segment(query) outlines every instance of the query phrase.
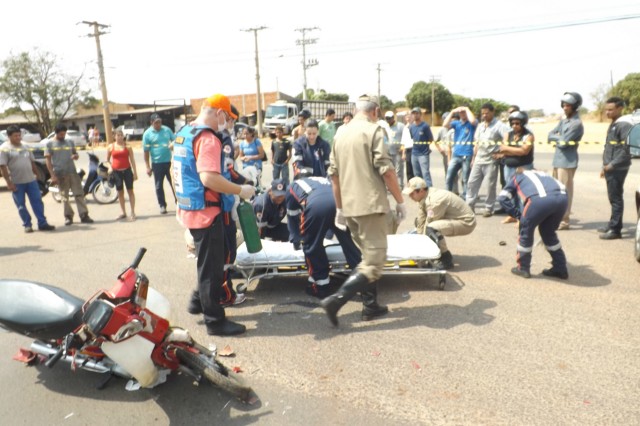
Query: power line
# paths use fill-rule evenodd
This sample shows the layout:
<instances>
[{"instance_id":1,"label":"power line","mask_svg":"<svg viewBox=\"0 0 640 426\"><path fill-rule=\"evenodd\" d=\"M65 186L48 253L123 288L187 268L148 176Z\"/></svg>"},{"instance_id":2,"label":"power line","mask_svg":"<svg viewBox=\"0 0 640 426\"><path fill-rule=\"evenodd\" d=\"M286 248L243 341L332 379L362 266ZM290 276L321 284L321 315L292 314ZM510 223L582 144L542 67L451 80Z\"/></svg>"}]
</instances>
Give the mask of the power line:
<instances>
[{"instance_id":1,"label":"power line","mask_svg":"<svg viewBox=\"0 0 640 426\"><path fill-rule=\"evenodd\" d=\"M257 124L258 136L262 137L262 105L260 85L259 58L258 41L257 32L267 28L268 27L263 26L261 27L257 27L241 30L245 32L254 32L255 50L256 81L257 93L256 91L257 103Z\"/></svg>"},{"instance_id":2,"label":"power line","mask_svg":"<svg viewBox=\"0 0 640 426\"><path fill-rule=\"evenodd\" d=\"M306 44L315 44L317 41L317 39L306 39L306 32L320 29L317 27L306 27L304 28L298 28L294 30L302 33L302 39L296 40L296 44L302 46L302 55L303 77L303 100L307 100L307 79L306 70L314 66L318 65L318 60L314 59L306 60Z\"/></svg>"}]
</instances>

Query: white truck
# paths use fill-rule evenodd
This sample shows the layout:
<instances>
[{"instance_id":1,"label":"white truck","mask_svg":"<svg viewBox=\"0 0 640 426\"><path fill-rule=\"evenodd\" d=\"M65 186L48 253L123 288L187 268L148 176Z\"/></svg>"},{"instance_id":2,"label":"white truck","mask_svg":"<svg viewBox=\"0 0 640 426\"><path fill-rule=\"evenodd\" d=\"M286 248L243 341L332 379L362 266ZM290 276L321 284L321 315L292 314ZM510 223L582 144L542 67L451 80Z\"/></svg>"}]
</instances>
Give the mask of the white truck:
<instances>
[{"instance_id":1,"label":"white truck","mask_svg":"<svg viewBox=\"0 0 640 426\"><path fill-rule=\"evenodd\" d=\"M323 119L328 108L333 108L336 112L336 121L341 122L342 115L346 112L354 112L355 106L354 102L333 101L301 100L288 101L284 100L279 100L267 106L265 113L264 127L271 135L277 125L281 125L284 129L284 134L289 135L293 129L297 126L297 118L300 111L307 110L310 112L312 118L319 121Z\"/></svg>"},{"instance_id":2,"label":"white truck","mask_svg":"<svg viewBox=\"0 0 640 426\"><path fill-rule=\"evenodd\" d=\"M140 124L135 120L125 120L123 125L119 126L122 130L126 139L126 140L141 139L144 133L145 129L144 124Z\"/></svg>"}]
</instances>

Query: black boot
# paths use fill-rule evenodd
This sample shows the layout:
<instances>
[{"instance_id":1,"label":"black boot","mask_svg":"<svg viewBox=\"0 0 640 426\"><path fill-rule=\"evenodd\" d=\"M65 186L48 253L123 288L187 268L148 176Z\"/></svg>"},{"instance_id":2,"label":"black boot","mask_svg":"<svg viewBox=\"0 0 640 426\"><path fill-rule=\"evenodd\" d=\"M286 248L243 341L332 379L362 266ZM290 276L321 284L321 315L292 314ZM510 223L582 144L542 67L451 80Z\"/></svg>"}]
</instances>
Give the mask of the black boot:
<instances>
[{"instance_id":1,"label":"black boot","mask_svg":"<svg viewBox=\"0 0 640 426\"><path fill-rule=\"evenodd\" d=\"M362 318L363 321L369 321L377 317L383 316L389 312L388 307L384 305L379 305L377 302L377 283L373 283L369 285L370 288L366 290L361 292L363 301Z\"/></svg>"},{"instance_id":2,"label":"black boot","mask_svg":"<svg viewBox=\"0 0 640 426\"><path fill-rule=\"evenodd\" d=\"M448 270L453 269L454 266L453 259L451 252L448 250L442 253L441 254L440 261L442 268L443 269Z\"/></svg>"},{"instance_id":3,"label":"black boot","mask_svg":"<svg viewBox=\"0 0 640 426\"><path fill-rule=\"evenodd\" d=\"M197 291L193 291L190 301L187 308L188 313L192 314L193 315L198 315L203 313L202 306L200 299L199 293Z\"/></svg>"},{"instance_id":4,"label":"black boot","mask_svg":"<svg viewBox=\"0 0 640 426\"><path fill-rule=\"evenodd\" d=\"M329 319L332 324L337 327L338 325L337 314L340 308L345 304L358 292L362 292L369 289L369 281L367 277L360 273L355 273L349 277L336 293L322 300L320 304L326 312Z\"/></svg>"}]
</instances>

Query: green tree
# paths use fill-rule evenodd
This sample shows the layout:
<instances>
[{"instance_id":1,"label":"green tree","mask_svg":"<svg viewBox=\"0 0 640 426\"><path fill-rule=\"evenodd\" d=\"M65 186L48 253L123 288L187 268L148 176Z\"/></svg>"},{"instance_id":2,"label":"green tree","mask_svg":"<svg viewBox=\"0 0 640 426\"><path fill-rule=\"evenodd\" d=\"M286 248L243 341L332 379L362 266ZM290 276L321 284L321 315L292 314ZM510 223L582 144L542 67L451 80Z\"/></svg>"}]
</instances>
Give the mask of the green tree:
<instances>
[{"instance_id":1,"label":"green tree","mask_svg":"<svg viewBox=\"0 0 640 426\"><path fill-rule=\"evenodd\" d=\"M19 110L28 122L33 123L42 135L50 133L57 122L63 119L80 103L91 103L90 91L82 89L84 73L77 76L68 75L61 70L58 64L58 58L52 53L35 49L31 52L22 52L8 57L1 63L2 75L0 79L0 97Z\"/></svg>"},{"instance_id":2,"label":"green tree","mask_svg":"<svg viewBox=\"0 0 640 426\"><path fill-rule=\"evenodd\" d=\"M386 96L381 94L380 99L380 110L382 115L383 113L383 116L385 112L389 110L394 110L394 105L392 101Z\"/></svg>"},{"instance_id":3,"label":"green tree","mask_svg":"<svg viewBox=\"0 0 640 426\"><path fill-rule=\"evenodd\" d=\"M599 117L599 121L602 122L604 117L604 113L605 103L609 95L609 90L607 89L607 85L603 83L598 86L590 95L591 98L594 102L596 108L595 111Z\"/></svg>"},{"instance_id":4,"label":"green tree","mask_svg":"<svg viewBox=\"0 0 640 426\"><path fill-rule=\"evenodd\" d=\"M406 96L407 106L411 108L418 107L431 111L432 84L435 97L434 108L436 113L440 113L450 110L454 104L454 97L445 86L437 82L428 82L420 81L413 84L409 92Z\"/></svg>"},{"instance_id":5,"label":"green tree","mask_svg":"<svg viewBox=\"0 0 640 426\"><path fill-rule=\"evenodd\" d=\"M629 73L624 79L617 82L610 92L610 96L617 96L621 98L625 101L626 105L625 112L631 112L640 108L640 73Z\"/></svg>"}]
</instances>

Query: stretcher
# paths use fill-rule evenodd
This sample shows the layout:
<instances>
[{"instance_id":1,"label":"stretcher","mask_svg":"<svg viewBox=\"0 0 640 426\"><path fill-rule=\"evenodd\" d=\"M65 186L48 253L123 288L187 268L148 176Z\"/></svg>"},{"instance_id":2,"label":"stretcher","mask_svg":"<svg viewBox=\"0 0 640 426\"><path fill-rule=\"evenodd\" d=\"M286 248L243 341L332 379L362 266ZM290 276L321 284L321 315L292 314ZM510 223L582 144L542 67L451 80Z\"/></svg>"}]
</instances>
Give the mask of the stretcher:
<instances>
[{"instance_id":1,"label":"stretcher","mask_svg":"<svg viewBox=\"0 0 640 426\"><path fill-rule=\"evenodd\" d=\"M238 248L235 264L225 266L240 274L246 282L238 286L238 292L244 292L251 283L256 280L287 276L308 276L303 250L294 250L292 243L262 240L263 249L259 252L251 254L247 250L244 242ZM383 275L438 275L439 290L444 290L446 282L446 271L436 268L432 262L440 258L440 251L436 243L426 235L410 234L395 234L387 236L388 247L387 252L387 262L384 268ZM336 241L326 240L325 246L331 269L331 273L349 274L351 270L346 261L340 245Z\"/></svg>"}]
</instances>

